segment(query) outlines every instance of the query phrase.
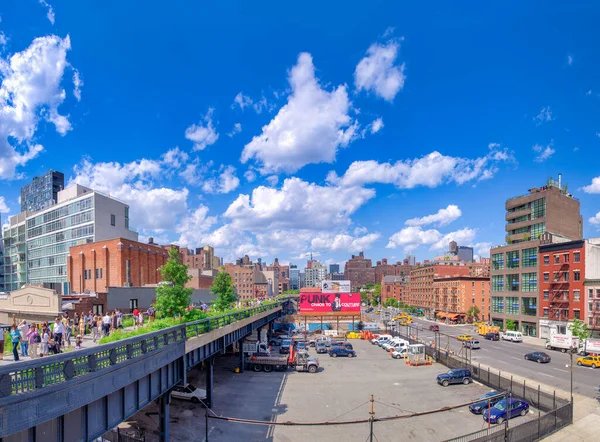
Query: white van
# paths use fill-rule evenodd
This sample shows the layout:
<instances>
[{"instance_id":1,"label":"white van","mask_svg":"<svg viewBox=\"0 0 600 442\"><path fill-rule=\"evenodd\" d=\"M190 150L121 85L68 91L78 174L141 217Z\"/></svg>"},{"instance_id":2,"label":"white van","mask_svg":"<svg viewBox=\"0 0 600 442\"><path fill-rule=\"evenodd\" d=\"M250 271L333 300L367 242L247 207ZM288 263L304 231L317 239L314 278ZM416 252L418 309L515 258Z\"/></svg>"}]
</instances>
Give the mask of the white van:
<instances>
[{"instance_id":1,"label":"white van","mask_svg":"<svg viewBox=\"0 0 600 442\"><path fill-rule=\"evenodd\" d=\"M523 336L521 332L513 331L508 331L502 334L502 339L507 341L516 342L522 342L523 340Z\"/></svg>"},{"instance_id":2,"label":"white van","mask_svg":"<svg viewBox=\"0 0 600 442\"><path fill-rule=\"evenodd\" d=\"M407 349L409 345L409 343L403 340L399 340L401 341L394 341L390 343L386 344L384 344L381 348L386 347L385 350L388 351L391 349L395 350L399 350L403 348Z\"/></svg>"},{"instance_id":3,"label":"white van","mask_svg":"<svg viewBox=\"0 0 600 442\"><path fill-rule=\"evenodd\" d=\"M392 336L388 334L383 334L376 338L373 338L371 341L372 344L377 344L387 339L390 340L392 339Z\"/></svg>"}]
</instances>

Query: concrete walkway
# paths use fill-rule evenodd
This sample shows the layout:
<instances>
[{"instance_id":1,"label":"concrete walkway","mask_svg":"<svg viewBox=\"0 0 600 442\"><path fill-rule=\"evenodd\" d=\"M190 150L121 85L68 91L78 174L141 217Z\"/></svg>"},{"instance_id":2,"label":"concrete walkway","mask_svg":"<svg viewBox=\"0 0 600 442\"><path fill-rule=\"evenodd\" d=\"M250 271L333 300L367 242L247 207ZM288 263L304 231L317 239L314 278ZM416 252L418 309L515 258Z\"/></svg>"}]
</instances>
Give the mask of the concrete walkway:
<instances>
[{"instance_id":1,"label":"concrete walkway","mask_svg":"<svg viewBox=\"0 0 600 442\"><path fill-rule=\"evenodd\" d=\"M10 352L6 351L4 354L4 359L0 360L0 366L10 365L16 363L14 362L29 361L33 359L29 356L22 357L19 351L19 361L14 361L12 351ZM84 338L82 345L82 349L87 349L95 347L99 345L99 342L94 343L91 334L86 334ZM72 346L70 350L69 348L69 353L79 351L75 349L75 339L73 336L71 339ZM123 328L124 331L131 331L137 328L134 326ZM55 355L44 356L44 360L48 359Z\"/></svg>"}]
</instances>

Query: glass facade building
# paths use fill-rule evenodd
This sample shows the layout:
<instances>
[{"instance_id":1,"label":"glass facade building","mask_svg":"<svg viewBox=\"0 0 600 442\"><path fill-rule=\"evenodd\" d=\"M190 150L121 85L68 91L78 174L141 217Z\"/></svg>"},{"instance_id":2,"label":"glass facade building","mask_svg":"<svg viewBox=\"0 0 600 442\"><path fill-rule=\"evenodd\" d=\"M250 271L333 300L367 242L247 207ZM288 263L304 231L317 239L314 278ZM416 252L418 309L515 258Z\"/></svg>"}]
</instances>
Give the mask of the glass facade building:
<instances>
[{"instance_id":1,"label":"glass facade building","mask_svg":"<svg viewBox=\"0 0 600 442\"><path fill-rule=\"evenodd\" d=\"M22 187L20 192L21 202L21 212L31 211L29 212L39 211L51 206L57 201L58 196L58 192L64 188L64 174L58 171L50 170L44 175L33 178L32 182Z\"/></svg>"}]
</instances>

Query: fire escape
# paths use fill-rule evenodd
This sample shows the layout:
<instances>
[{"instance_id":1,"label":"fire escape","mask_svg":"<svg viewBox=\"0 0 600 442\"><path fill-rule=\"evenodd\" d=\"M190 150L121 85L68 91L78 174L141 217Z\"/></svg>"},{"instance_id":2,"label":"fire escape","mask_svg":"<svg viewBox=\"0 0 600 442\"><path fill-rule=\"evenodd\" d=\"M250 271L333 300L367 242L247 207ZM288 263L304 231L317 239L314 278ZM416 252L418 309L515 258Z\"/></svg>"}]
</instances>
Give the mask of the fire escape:
<instances>
[{"instance_id":1,"label":"fire escape","mask_svg":"<svg viewBox=\"0 0 600 442\"><path fill-rule=\"evenodd\" d=\"M550 299L549 318L558 321L569 321L569 286L568 273L563 278L564 272L568 272L570 265L569 267L569 262L562 262L560 266L559 270L555 272L553 279L550 284Z\"/></svg>"}]
</instances>

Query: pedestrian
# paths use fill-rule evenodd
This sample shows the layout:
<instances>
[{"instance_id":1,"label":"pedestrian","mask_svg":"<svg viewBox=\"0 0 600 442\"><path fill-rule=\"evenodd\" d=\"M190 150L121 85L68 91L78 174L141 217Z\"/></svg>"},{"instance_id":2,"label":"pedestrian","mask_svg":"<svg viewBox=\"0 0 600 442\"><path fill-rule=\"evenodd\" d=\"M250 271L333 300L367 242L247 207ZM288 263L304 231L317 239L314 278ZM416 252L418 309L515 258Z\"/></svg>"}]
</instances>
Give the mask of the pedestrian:
<instances>
[{"instance_id":1,"label":"pedestrian","mask_svg":"<svg viewBox=\"0 0 600 442\"><path fill-rule=\"evenodd\" d=\"M103 318L103 326L104 336L109 336L109 333L111 321L111 317L108 311Z\"/></svg>"},{"instance_id":2,"label":"pedestrian","mask_svg":"<svg viewBox=\"0 0 600 442\"><path fill-rule=\"evenodd\" d=\"M122 323L123 313L119 310L118 309L116 310L117 316L117 328L121 329L123 328Z\"/></svg>"},{"instance_id":3,"label":"pedestrian","mask_svg":"<svg viewBox=\"0 0 600 442\"><path fill-rule=\"evenodd\" d=\"M141 310L139 310L139 314L138 321L139 327L142 327L143 325L144 320L143 315L143 311Z\"/></svg>"},{"instance_id":4,"label":"pedestrian","mask_svg":"<svg viewBox=\"0 0 600 442\"><path fill-rule=\"evenodd\" d=\"M5 337L5 330L1 328L0 329L0 360L3 360L4 351Z\"/></svg>"},{"instance_id":5,"label":"pedestrian","mask_svg":"<svg viewBox=\"0 0 600 442\"><path fill-rule=\"evenodd\" d=\"M96 315L90 310L87 316L86 320L86 324L87 330L91 330L92 322L93 318L98 315ZM82 340L84 337L85 336L82 336ZM86 332L85 328L84 331L85 332Z\"/></svg>"},{"instance_id":6,"label":"pedestrian","mask_svg":"<svg viewBox=\"0 0 600 442\"><path fill-rule=\"evenodd\" d=\"M49 349L48 345L49 341L49 330L47 327L43 327L42 332L40 347L40 357L48 356Z\"/></svg>"},{"instance_id":7,"label":"pedestrian","mask_svg":"<svg viewBox=\"0 0 600 442\"><path fill-rule=\"evenodd\" d=\"M68 319L67 324L65 330L65 335L64 339L66 346L71 347L71 337L73 333L73 321Z\"/></svg>"},{"instance_id":8,"label":"pedestrian","mask_svg":"<svg viewBox=\"0 0 600 442\"><path fill-rule=\"evenodd\" d=\"M115 330L118 328L118 315L116 310L115 310L112 315L111 320L111 328Z\"/></svg>"},{"instance_id":9,"label":"pedestrian","mask_svg":"<svg viewBox=\"0 0 600 442\"><path fill-rule=\"evenodd\" d=\"M99 314L98 316L97 321L97 340L100 340L102 336L104 333L104 329L103 316L102 318Z\"/></svg>"},{"instance_id":10,"label":"pedestrian","mask_svg":"<svg viewBox=\"0 0 600 442\"><path fill-rule=\"evenodd\" d=\"M12 324L10 334L11 337L14 361L19 361L18 348L21 337L19 330L17 328L16 324Z\"/></svg>"},{"instance_id":11,"label":"pedestrian","mask_svg":"<svg viewBox=\"0 0 600 442\"><path fill-rule=\"evenodd\" d=\"M27 321L23 320L18 327L21 337L21 345L20 343L21 349L21 357L23 357L28 356L28 352L29 342L27 338L27 334L29 331L29 327L26 322Z\"/></svg>"},{"instance_id":12,"label":"pedestrian","mask_svg":"<svg viewBox=\"0 0 600 442\"><path fill-rule=\"evenodd\" d=\"M92 339L95 344L98 336L98 320L99 322L98 316L94 315L91 325L92 325Z\"/></svg>"},{"instance_id":13,"label":"pedestrian","mask_svg":"<svg viewBox=\"0 0 600 442\"><path fill-rule=\"evenodd\" d=\"M75 348L77 349L81 349L82 341L82 337L79 335L77 335L75 339Z\"/></svg>"},{"instance_id":14,"label":"pedestrian","mask_svg":"<svg viewBox=\"0 0 600 442\"><path fill-rule=\"evenodd\" d=\"M74 330L78 330L79 328L79 324L80 320L83 320L83 313L81 319L78 312L76 312L73 319L73 328Z\"/></svg>"},{"instance_id":15,"label":"pedestrian","mask_svg":"<svg viewBox=\"0 0 600 442\"><path fill-rule=\"evenodd\" d=\"M154 322L155 312L155 311L152 305L148 309L147 314L148 312L149 321L150 323Z\"/></svg>"},{"instance_id":16,"label":"pedestrian","mask_svg":"<svg viewBox=\"0 0 600 442\"><path fill-rule=\"evenodd\" d=\"M81 319L79 323L79 326L74 328L76 329L74 331L76 334L78 329L78 334L81 336L82 340L85 334L85 330L86 324L85 320Z\"/></svg>"},{"instance_id":17,"label":"pedestrian","mask_svg":"<svg viewBox=\"0 0 600 442\"><path fill-rule=\"evenodd\" d=\"M54 342L55 347L56 345L56 350L59 354L61 351L61 344L63 336L65 332L65 328L60 318L58 316L55 321L54 326L52 339Z\"/></svg>"},{"instance_id":18,"label":"pedestrian","mask_svg":"<svg viewBox=\"0 0 600 442\"><path fill-rule=\"evenodd\" d=\"M139 311L137 307L135 307L132 313L133 313L134 325L137 325L138 323L138 321Z\"/></svg>"},{"instance_id":19,"label":"pedestrian","mask_svg":"<svg viewBox=\"0 0 600 442\"><path fill-rule=\"evenodd\" d=\"M29 350L30 356L33 359L38 357L38 348L41 341L36 324L34 323L30 327L26 337L30 346Z\"/></svg>"}]
</instances>

